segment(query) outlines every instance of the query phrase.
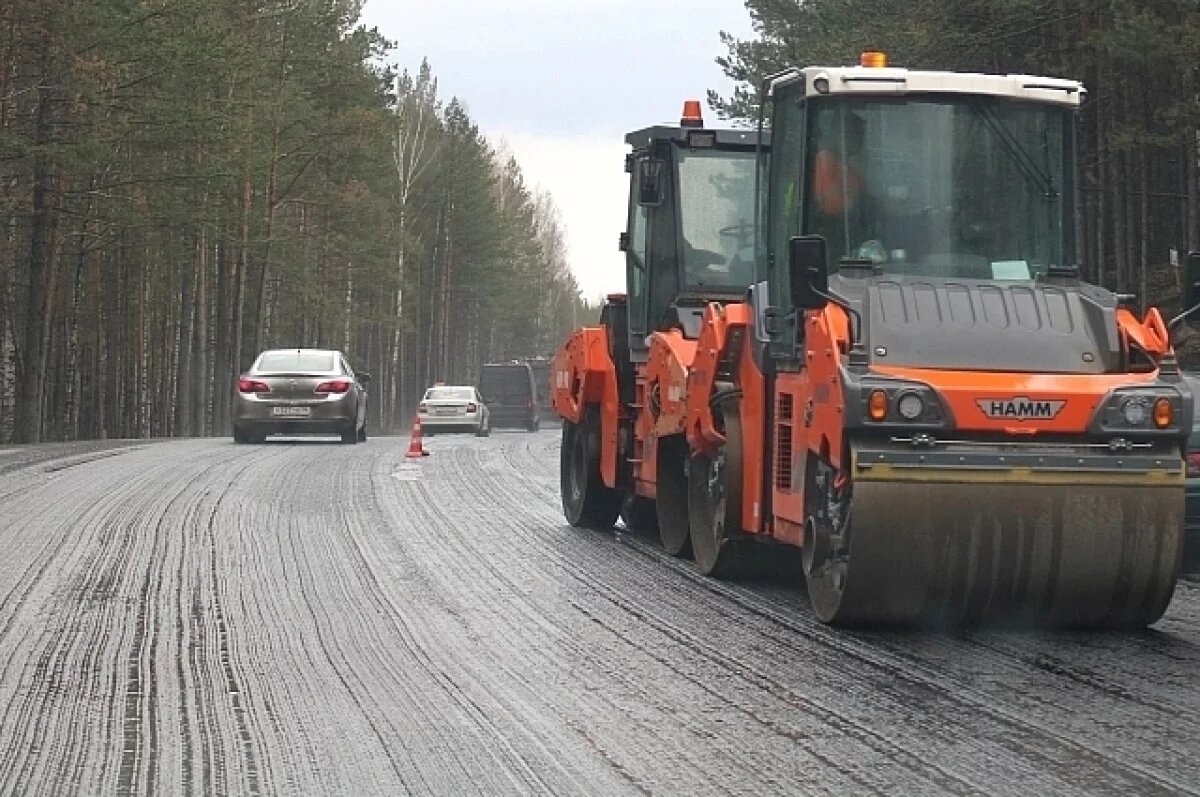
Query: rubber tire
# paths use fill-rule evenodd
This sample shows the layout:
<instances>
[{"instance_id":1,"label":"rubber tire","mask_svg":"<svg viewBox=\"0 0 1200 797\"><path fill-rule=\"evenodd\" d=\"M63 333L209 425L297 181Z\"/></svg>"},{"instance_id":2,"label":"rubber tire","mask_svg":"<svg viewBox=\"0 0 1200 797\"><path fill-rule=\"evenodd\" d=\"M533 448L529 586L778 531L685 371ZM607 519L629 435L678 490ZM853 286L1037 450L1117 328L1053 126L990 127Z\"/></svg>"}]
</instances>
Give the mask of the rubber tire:
<instances>
[{"instance_id":1,"label":"rubber tire","mask_svg":"<svg viewBox=\"0 0 1200 797\"><path fill-rule=\"evenodd\" d=\"M248 444L252 442L250 433L234 425L233 430L233 439L236 444Z\"/></svg>"},{"instance_id":2,"label":"rubber tire","mask_svg":"<svg viewBox=\"0 0 1200 797\"><path fill-rule=\"evenodd\" d=\"M721 429L727 441L721 452L724 457L723 483L725 496L723 503L715 502L709 491L710 474L717 460L704 454L694 454L691 458L689 470L689 522L691 542L697 569L703 574L719 578L729 576L736 568L738 557L736 538L741 533L743 440L741 432L740 402L730 401L724 404Z\"/></svg>"},{"instance_id":3,"label":"rubber tire","mask_svg":"<svg viewBox=\"0 0 1200 797\"><path fill-rule=\"evenodd\" d=\"M490 421L485 421L477 427L474 433L476 437L489 437L491 432Z\"/></svg>"},{"instance_id":4,"label":"rubber tire","mask_svg":"<svg viewBox=\"0 0 1200 797\"><path fill-rule=\"evenodd\" d=\"M660 540L664 550L670 555L683 558L690 556L692 552L688 516L688 485L687 472L688 446L681 434L660 438L657 442L657 490L656 511Z\"/></svg>"},{"instance_id":5,"label":"rubber tire","mask_svg":"<svg viewBox=\"0 0 1200 797\"><path fill-rule=\"evenodd\" d=\"M357 439L358 443L366 442L367 438L367 424L365 418L362 427L358 430Z\"/></svg>"},{"instance_id":6,"label":"rubber tire","mask_svg":"<svg viewBox=\"0 0 1200 797\"><path fill-rule=\"evenodd\" d=\"M341 442L344 444L355 444L359 442L358 432L355 426L351 425L349 428L341 433Z\"/></svg>"},{"instance_id":7,"label":"rubber tire","mask_svg":"<svg viewBox=\"0 0 1200 797\"><path fill-rule=\"evenodd\" d=\"M563 420L560 454L560 490L564 516L571 525L580 528L611 529L619 514L624 496L623 491L606 486L601 477L599 468L600 450L599 414L594 407L589 407L580 425Z\"/></svg>"}]
</instances>

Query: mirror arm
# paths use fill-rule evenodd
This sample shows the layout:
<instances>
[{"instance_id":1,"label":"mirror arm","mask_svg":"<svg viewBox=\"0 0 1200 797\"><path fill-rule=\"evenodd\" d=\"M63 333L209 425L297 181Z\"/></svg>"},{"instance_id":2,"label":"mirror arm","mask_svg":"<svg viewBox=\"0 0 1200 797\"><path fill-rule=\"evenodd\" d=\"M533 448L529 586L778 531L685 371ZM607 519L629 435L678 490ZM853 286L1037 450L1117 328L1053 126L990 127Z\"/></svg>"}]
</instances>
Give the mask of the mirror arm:
<instances>
[{"instance_id":1,"label":"mirror arm","mask_svg":"<svg viewBox=\"0 0 1200 797\"><path fill-rule=\"evenodd\" d=\"M1200 309L1200 302L1171 319L1167 326L1169 332L1173 332L1178 326L1195 312Z\"/></svg>"},{"instance_id":2,"label":"mirror arm","mask_svg":"<svg viewBox=\"0 0 1200 797\"><path fill-rule=\"evenodd\" d=\"M832 292L825 292L813 287L812 288L814 294L843 309L851 318L851 343L847 361L847 365L852 368L866 368L868 362L865 349L861 346L861 337L862 317L860 313L850 305L846 299Z\"/></svg>"},{"instance_id":3,"label":"mirror arm","mask_svg":"<svg viewBox=\"0 0 1200 797\"><path fill-rule=\"evenodd\" d=\"M846 299L832 292L824 292L809 284L813 293L829 302L838 306L848 313L852 317L851 330L851 342L852 346L857 346L860 341L860 337L862 322L862 316L856 309L852 307Z\"/></svg>"}]
</instances>

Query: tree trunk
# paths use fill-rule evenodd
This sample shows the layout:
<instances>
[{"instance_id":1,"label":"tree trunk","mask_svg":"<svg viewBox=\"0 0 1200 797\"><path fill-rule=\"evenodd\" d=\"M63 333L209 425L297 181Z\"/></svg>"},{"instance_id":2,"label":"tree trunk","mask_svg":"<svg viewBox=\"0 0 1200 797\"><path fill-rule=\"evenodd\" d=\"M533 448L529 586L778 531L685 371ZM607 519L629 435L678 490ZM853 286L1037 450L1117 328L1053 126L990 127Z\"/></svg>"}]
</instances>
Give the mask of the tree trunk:
<instances>
[{"instance_id":1,"label":"tree trunk","mask_svg":"<svg viewBox=\"0 0 1200 797\"><path fill-rule=\"evenodd\" d=\"M206 436L212 431L208 421L211 391L210 356L208 326L208 282L209 274L207 236L202 226L197 232L195 270L196 301L195 306L193 381L193 433L199 436ZM201 206L207 206L206 200Z\"/></svg>"},{"instance_id":2,"label":"tree trunk","mask_svg":"<svg viewBox=\"0 0 1200 797\"><path fill-rule=\"evenodd\" d=\"M181 268L181 293L178 307L179 321L177 328L178 351L175 381L175 394L173 419L174 425L173 434L180 436L191 436L195 434L194 428L192 395L194 391L192 354L194 338L194 325L196 309L193 297L194 286L198 279L198 270L194 265L189 268Z\"/></svg>"},{"instance_id":3,"label":"tree trunk","mask_svg":"<svg viewBox=\"0 0 1200 797\"><path fill-rule=\"evenodd\" d=\"M34 124L36 148L33 160L32 234L27 278L24 341L19 366L14 440L19 443L37 443L41 441L43 420L42 413L45 384L47 309L47 283L50 277L55 217L51 188L55 179L55 166L48 152L55 136L54 116L58 90L55 86L51 63L51 34L47 28L41 36L40 73Z\"/></svg>"}]
</instances>

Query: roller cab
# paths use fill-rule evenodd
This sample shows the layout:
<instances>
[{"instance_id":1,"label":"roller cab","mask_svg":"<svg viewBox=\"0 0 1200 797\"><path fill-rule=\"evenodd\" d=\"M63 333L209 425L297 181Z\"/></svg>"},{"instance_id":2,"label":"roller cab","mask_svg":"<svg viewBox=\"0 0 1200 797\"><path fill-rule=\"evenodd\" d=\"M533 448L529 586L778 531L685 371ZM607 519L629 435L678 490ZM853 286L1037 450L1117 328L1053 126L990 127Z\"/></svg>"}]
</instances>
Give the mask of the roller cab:
<instances>
[{"instance_id":1,"label":"roller cab","mask_svg":"<svg viewBox=\"0 0 1200 797\"><path fill-rule=\"evenodd\" d=\"M564 513L570 523L607 528L621 515L628 526L659 533L667 551L681 556L690 552L686 471L688 452L684 434L687 380L706 306L742 302L754 277L754 213L756 156L769 136L750 130L724 130L705 127L697 101L687 102L678 125L652 126L628 133L625 169L629 176L627 227L619 238L626 265L626 291L606 298L599 326L577 329L551 362L552 404L564 423L561 469Z\"/></svg>"}]
</instances>

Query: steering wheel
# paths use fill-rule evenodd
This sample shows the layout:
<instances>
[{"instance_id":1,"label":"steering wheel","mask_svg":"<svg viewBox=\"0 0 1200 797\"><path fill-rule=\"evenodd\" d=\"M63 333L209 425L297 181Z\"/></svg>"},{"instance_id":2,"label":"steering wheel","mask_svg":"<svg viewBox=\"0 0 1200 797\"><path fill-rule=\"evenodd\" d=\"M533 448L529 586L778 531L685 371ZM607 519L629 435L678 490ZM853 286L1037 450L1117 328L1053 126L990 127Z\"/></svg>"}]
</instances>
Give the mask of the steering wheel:
<instances>
[{"instance_id":1,"label":"steering wheel","mask_svg":"<svg viewBox=\"0 0 1200 797\"><path fill-rule=\"evenodd\" d=\"M733 238L737 243L738 247L746 246L752 243L755 226L751 223L739 223L718 229L718 235L722 237Z\"/></svg>"}]
</instances>

